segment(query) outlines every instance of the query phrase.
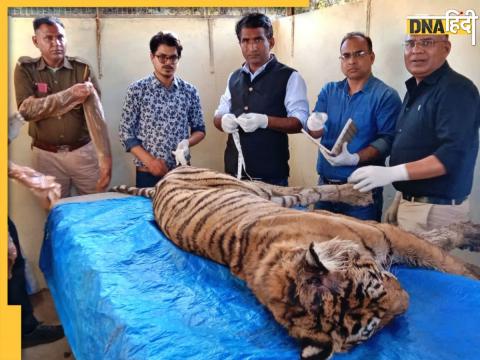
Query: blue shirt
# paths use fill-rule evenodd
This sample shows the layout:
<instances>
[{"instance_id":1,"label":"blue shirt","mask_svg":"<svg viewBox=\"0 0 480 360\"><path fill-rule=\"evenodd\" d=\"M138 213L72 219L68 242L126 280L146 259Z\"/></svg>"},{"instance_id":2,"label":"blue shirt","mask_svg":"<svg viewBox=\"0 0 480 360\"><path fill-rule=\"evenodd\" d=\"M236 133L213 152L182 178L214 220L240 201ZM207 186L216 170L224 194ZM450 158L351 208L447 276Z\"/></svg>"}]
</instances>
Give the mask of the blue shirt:
<instances>
[{"instance_id":1,"label":"blue shirt","mask_svg":"<svg viewBox=\"0 0 480 360\"><path fill-rule=\"evenodd\" d=\"M189 138L189 127L192 132L197 131L205 132L205 126L198 93L195 87L179 78L175 77L171 86L167 89L153 74L131 84L128 88L123 108L119 133L121 143L128 152L134 146L140 145L154 157L164 159L169 169L175 167L175 161L172 151L176 149L179 142ZM144 166L136 157L134 161L136 166Z\"/></svg>"},{"instance_id":2,"label":"blue shirt","mask_svg":"<svg viewBox=\"0 0 480 360\"><path fill-rule=\"evenodd\" d=\"M347 79L337 82L330 82L323 87L318 97L314 111L328 113L328 119L325 125L321 143L329 149L331 149L348 119L352 117L357 129L357 133L347 146L350 153L356 153L370 145L376 148L381 154L380 158L369 164L384 165L385 158L389 155L395 129L395 123L401 107L401 101L397 92L372 75L361 90L350 96ZM330 180L337 180L346 181L349 176L358 166L331 166L319 152L317 163L317 173Z\"/></svg>"},{"instance_id":3,"label":"blue shirt","mask_svg":"<svg viewBox=\"0 0 480 360\"><path fill-rule=\"evenodd\" d=\"M477 88L470 80L452 70L446 61L442 66L424 79L417 85L415 78L411 78L406 82L407 90L398 122L390 160L390 166L419 160L434 154L446 169L446 174L435 178L393 183L396 189L408 195L415 196L432 196L449 199L460 199L469 195L473 184L474 169L479 146L480 104L480 96Z\"/></svg>"}]
</instances>

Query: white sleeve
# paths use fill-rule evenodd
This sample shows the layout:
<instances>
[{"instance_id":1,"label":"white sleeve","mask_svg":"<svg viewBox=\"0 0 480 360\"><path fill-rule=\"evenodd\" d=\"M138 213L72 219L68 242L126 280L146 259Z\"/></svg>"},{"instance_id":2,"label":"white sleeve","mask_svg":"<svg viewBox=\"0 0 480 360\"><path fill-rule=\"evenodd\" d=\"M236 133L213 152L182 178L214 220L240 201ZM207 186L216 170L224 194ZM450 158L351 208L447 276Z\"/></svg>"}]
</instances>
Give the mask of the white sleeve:
<instances>
[{"instance_id":1,"label":"white sleeve","mask_svg":"<svg viewBox=\"0 0 480 360\"><path fill-rule=\"evenodd\" d=\"M219 104L214 114L214 116L222 116L227 113L230 113L231 109L231 94L229 89L229 85L230 79L233 73L230 73L229 77L228 77L226 89L223 95L221 96Z\"/></svg>"},{"instance_id":2,"label":"white sleeve","mask_svg":"<svg viewBox=\"0 0 480 360\"><path fill-rule=\"evenodd\" d=\"M306 127L306 122L308 118L309 112L309 106L307 96L307 91L305 82L301 75L297 71L293 71L287 83L285 99L284 100L284 104L287 111L287 117L295 117L299 119L303 127Z\"/></svg>"}]
</instances>

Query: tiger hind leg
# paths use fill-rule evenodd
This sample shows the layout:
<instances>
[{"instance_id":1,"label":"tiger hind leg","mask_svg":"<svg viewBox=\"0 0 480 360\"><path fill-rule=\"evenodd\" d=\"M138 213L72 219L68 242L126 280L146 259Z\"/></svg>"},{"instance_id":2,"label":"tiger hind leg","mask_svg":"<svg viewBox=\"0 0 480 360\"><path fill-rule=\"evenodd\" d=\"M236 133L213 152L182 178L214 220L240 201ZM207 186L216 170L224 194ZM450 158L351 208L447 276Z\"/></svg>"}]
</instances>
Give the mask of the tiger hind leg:
<instances>
[{"instance_id":1,"label":"tiger hind leg","mask_svg":"<svg viewBox=\"0 0 480 360\"><path fill-rule=\"evenodd\" d=\"M480 224L475 224L471 222L463 222L461 223L455 223L441 228L428 231L413 232L418 236L440 247L445 250L452 250L456 248L479 252L480 250Z\"/></svg>"}]
</instances>

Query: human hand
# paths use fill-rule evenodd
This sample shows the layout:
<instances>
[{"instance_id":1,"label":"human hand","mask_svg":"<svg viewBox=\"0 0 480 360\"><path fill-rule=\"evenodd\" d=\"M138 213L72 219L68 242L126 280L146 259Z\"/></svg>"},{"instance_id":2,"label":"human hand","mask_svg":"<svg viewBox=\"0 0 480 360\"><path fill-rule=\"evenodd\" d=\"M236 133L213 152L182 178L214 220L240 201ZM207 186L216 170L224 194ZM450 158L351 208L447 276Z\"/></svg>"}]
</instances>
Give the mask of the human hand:
<instances>
[{"instance_id":1,"label":"human hand","mask_svg":"<svg viewBox=\"0 0 480 360\"><path fill-rule=\"evenodd\" d=\"M178 143L176 150L172 152L175 157L177 167L179 165L187 165L188 163L188 159L190 154L189 147L189 141L188 139L184 139Z\"/></svg>"},{"instance_id":2,"label":"human hand","mask_svg":"<svg viewBox=\"0 0 480 360\"><path fill-rule=\"evenodd\" d=\"M345 142L342 147L342 151L336 156L330 155L321 149L321 151L326 160L333 166L354 166L358 164L359 160L359 155L356 153L350 153L347 147L349 143Z\"/></svg>"},{"instance_id":3,"label":"human hand","mask_svg":"<svg viewBox=\"0 0 480 360\"><path fill-rule=\"evenodd\" d=\"M313 112L309 117L307 121L307 129L311 131L319 131L323 129L328 117L327 113L321 112Z\"/></svg>"},{"instance_id":4,"label":"human hand","mask_svg":"<svg viewBox=\"0 0 480 360\"><path fill-rule=\"evenodd\" d=\"M260 128L267 128L268 124L268 116L264 114L252 113L241 114L237 119L237 124L246 132L252 132Z\"/></svg>"},{"instance_id":5,"label":"human hand","mask_svg":"<svg viewBox=\"0 0 480 360\"><path fill-rule=\"evenodd\" d=\"M83 83L78 83L74 85L70 88L72 92L73 97L75 98L77 102L82 103L84 102L93 91L94 87L92 83L88 81L87 81Z\"/></svg>"},{"instance_id":6,"label":"human hand","mask_svg":"<svg viewBox=\"0 0 480 360\"><path fill-rule=\"evenodd\" d=\"M221 122L221 127L224 132L229 134L234 132L237 130L238 126L236 115L229 113L222 115Z\"/></svg>"},{"instance_id":7,"label":"human hand","mask_svg":"<svg viewBox=\"0 0 480 360\"><path fill-rule=\"evenodd\" d=\"M159 158L153 158L145 164L151 174L155 176L163 176L168 172L168 168L165 161L163 159Z\"/></svg>"},{"instance_id":8,"label":"human hand","mask_svg":"<svg viewBox=\"0 0 480 360\"><path fill-rule=\"evenodd\" d=\"M369 166L361 167L353 172L348 179L348 182L355 183L354 189L364 192L370 191L374 188L384 186L396 181L402 181L409 180L409 175L404 163L393 167Z\"/></svg>"}]
</instances>

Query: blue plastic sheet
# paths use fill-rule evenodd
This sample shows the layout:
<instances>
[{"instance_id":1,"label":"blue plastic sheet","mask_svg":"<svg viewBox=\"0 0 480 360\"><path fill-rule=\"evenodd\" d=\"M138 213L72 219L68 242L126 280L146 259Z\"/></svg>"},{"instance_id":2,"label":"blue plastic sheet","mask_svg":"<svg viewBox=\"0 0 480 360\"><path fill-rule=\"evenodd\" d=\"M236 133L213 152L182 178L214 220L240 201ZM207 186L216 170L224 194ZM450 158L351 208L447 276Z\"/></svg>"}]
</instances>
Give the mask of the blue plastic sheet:
<instances>
[{"instance_id":1,"label":"blue plastic sheet","mask_svg":"<svg viewBox=\"0 0 480 360\"><path fill-rule=\"evenodd\" d=\"M297 359L299 355L298 345L255 298L245 284L230 274L227 268L177 248L160 232L153 219L151 203L148 199L132 197L83 203L68 203L55 207L49 216L40 261L71 347L77 359L200 359L239 359ZM396 319L367 342L358 346L347 354L336 354L334 359L433 359L480 359L480 282L457 276L425 270L399 267L392 269L412 298L407 314Z\"/></svg>"}]
</instances>

